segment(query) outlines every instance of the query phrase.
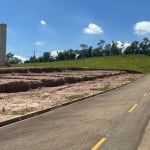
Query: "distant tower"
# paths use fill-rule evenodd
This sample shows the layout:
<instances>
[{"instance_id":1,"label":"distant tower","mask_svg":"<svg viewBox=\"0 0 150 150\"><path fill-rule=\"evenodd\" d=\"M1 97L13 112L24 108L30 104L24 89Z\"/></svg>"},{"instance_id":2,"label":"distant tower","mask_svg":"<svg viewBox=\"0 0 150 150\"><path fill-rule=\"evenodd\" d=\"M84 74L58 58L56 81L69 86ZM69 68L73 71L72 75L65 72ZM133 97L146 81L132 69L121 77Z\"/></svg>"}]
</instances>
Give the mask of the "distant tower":
<instances>
[{"instance_id":1,"label":"distant tower","mask_svg":"<svg viewBox=\"0 0 150 150\"><path fill-rule=\"evenodd\" d=\"M1 64L5 64L6 63L5 59L6 61L6 39L7 25L5 24L0 24L0 62Z\"/></svg>"}]
</instances>

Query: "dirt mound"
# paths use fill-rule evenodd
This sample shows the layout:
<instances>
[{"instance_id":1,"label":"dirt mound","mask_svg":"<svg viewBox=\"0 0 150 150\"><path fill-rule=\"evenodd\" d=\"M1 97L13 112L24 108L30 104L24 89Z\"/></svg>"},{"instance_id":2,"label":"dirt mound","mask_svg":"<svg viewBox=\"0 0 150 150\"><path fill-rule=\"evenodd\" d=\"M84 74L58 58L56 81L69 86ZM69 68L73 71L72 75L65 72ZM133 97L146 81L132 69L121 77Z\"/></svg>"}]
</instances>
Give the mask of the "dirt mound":
<instances>
[{"instance_id":1,"label":"dirt mound","mask_svg":"<svg viewBox=\"0 0 150 150\"><path fill-rule=\"evenodd\" d=\"M0 93L5 93L20 92L27 91L31 89L35 89L41 87L53 87L62 85L67 84L75 83L83 81L89 81L94 80L100 78L104 78L106 77L119 75L128 73L125 71L113 71L107 70L109 71L104 70L86 69L78 69L76 68L68 70L69 69L51 68L22 68L18 69L4 69L0 70L0 80L2 81L0 85Z\"/></svg>"},{"instance_id":2,"label":"dirt mound","mask_svg":"<svg viewBox=\"0 0 150 150\"><path fill-rule=\"evenodd\" d=\"M65 68L11 68L9 69L0 69L0 93L5 93L20 92L27 91L31 89L34 89L42 87L53 87L68 84L76 83L84 81L89 81L97 79L102 79L107 77L120 75L123 74L133 73L135 71L113 70L105 70L82 68L69 68L71 69Z\"/></svg>"}]
</instances>

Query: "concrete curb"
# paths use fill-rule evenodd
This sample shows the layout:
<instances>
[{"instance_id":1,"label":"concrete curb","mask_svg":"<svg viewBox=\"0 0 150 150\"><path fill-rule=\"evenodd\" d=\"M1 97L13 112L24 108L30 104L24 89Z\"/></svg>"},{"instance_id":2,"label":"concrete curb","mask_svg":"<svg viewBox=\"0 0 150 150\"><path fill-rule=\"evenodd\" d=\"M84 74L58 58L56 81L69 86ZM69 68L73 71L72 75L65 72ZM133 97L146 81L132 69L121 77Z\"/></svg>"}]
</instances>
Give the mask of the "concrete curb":
<instances>
[{"instance_id":1,"label":"concrete curb","mask_svg":"<svg viewBox=\"0 0 150 150\"><path fill-rule=\"evenodd\" d=\"M1 122L0 123L0 127L2 127L16 122L24 120L30 118L34 117L41 114L46 113L53 110L69 105L83 100L96 96L102 94L106 93L113 90L118 89L124 86L134 82L138 80L143 77L144 75L140 77L140 78L136 79L133 81L119 86L111 89L109 89L105 91L90 95L86 96L82 98L71 100L73 101L65 102L64 103L54 106L53 106L49 108L48 108L38 111L28 114L21 116L11 119Z\"/></svg>"}]
</instances>

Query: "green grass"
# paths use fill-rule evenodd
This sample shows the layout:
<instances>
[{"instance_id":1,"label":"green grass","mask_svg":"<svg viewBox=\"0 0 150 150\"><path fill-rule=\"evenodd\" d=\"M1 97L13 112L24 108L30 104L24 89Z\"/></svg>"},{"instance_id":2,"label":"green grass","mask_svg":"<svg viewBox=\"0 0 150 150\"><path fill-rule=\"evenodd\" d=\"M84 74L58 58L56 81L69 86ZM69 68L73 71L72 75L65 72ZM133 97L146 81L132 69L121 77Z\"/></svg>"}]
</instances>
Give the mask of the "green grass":
<instances>
[{"instance_id":1,"label":"green grass","mask_svg":"<svg viewBox=\"0 0 150 150\"><path fill-rule=\"evenodd\" d=\"M12 114L15 115L24 115L31 112L35 111L35 108L31 107L29 108L24 108L20 110L14 111L12 111Z\"/></svg>"},{"instance_id":2,"label":"green grass","mask_svg":"<svg viewBox=\"0 0 150 150\"><path fill-rule=\"evenodd\" d=\"M82 59L74 60L60 61L45 63L33 63L18 65L13 65L16 67L87 67L91 68L108 69L125 69L139 71L145 73L150 73L150 56L140 55L128 55L126 56L115 56L99 57L95 57Z\"/></svg>"},{"instance_id":3,"label":"green grass","mask_svg":"<svg viewBox=\"0 0 150 150\"><path fill-rule=\"evenodd\" d=\"M88 95L89 94L85 93L83 94L77 95L73 95L66 98L66 101L69 101L82 98Z\"/></svg>"},{"instance_id":4,"label":"green grass","mask_svg":"<svg viewBox=\"0 0 150 150\"><path fill-rule=\"evenodd\" d=\"M103 91L107 91L110 87L110 85L105 85L104 87L100 88L94 88L90 90Z\"/></svg>"}]
</instances>

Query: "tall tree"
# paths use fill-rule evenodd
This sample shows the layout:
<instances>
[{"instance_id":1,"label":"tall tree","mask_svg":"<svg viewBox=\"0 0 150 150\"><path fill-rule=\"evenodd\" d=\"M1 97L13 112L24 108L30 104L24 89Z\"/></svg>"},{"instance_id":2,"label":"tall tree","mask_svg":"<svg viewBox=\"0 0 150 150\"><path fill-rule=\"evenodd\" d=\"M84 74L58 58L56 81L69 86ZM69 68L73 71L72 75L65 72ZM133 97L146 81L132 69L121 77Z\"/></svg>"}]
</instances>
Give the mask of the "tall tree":
<instances>
[{"instance_id":1,"label":"tall tree","mask_svg":"<svg viewBox=\"0 0 150 150\"><path fill-rule=\"evenodd\" d=\"M11 52L6 55L6 59L7 63L12 64L18 64L22 63L22 60L18 58L12 53Z\"/></svg>"},{"instance_id":2,"label":"tall tree","mask_svg":"<svg viewBox=\"0 0 150 150\"><path fill-rule=\"evenodd\" d=\"M104 55L109 56L111 56L112 55L111 50L111 44L106 44L106 45L104 49Z\"/></svg>"},{"instance_id":3,"label":"tall tree","mask_svg":"<svg viewBox=\"0 0 150 150\"><path fill-rule=\"evenodd\" d=\"M84 50L82 49L87 49L88 47L88 45L84 44L80 44L81 49Z\"/></svg>"},{"instance_id":4,"label":"tall tree","mask_svg":"<svg viewBox=\"0 0 150 150\"><path fill-rule=\"evenodd\" d=\"M111 51L112 55L117 55L121 54L122 49L118 47L118 43L114 41L112 41L111 47Z\"/></svg>"},{"instance_id":5,"label":"tall tree","mask_svg":"<svg viewBox=\"0 0 150 150\"><path fill-rule=\"evenodd\" d=\"M133 41L131 44L131 45L132 54L139 54L140 53L139 46L139 41Z\"/></svg>"},{"instance_id":6,"label":"tall tree","mask_svg":"<svg viewBox=\"0 0 150 150\"><path fill-rule=\"evenodd\" d=\"M59 51L61 52L57 52L57 55L56 60L65 60L65 57L63 51Z\"/></svg>"},{"instance_id":7,"label":"tall tree","mask_svg":"<svg viewBox=\"0 0 150 150\"><path fill-rule=\"evenodd\" d=\"M140 46L139 41L133 41L130 46L129 46L125 49L124 54L140 54L140 51L139 44Z\"/></svg>"},{"instance_id":8,"label":"tall tree","mask_svg":"<svg viewBox=\"0 0 150 150\"><path fill-rule=\"evenodd\" d=\"M103 50L105 42L105 40L101 40L96 44L99 46L100 50Z\"/></svg>"},{"instance_id":9,"label":"tall tree","mask_svg":"<svg viewBox=\"0 0 150 150\"><path fill-rule=\"evenodd\" d=\"M80 46L82 49L80 52L80 54L82 58L87 57L91 57L93 54L93 50L92 46L89 46L85 44L80 44Z\"/></svg>"},{"instance_id":10,"label":"tall tree","mask_svg":"<svg viewBox=\"0 0 150 150\"><path fill-rule=\"evenodd\" d=\"M150 40L149 39L145 37L142 41L141 43L140 41L139 48L140 49L142 54L146 54L149 55L150 53Z\"/></svg>"}]
</instances>

